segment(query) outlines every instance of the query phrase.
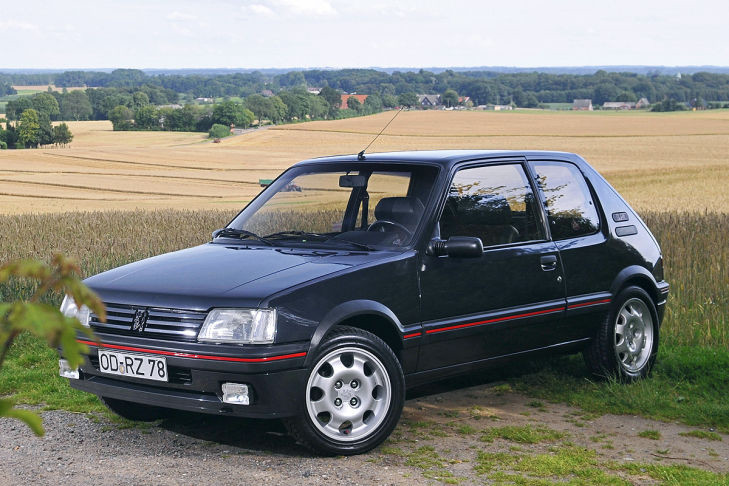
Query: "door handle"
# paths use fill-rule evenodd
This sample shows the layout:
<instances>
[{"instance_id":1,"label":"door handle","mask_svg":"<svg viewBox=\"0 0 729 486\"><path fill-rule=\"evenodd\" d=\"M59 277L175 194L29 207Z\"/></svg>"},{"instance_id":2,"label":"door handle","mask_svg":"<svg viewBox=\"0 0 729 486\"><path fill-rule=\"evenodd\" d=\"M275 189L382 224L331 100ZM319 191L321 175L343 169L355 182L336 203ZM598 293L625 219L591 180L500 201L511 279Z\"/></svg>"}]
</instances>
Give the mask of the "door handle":
<instances>
[{"instance_id":1,"label":"door handle","mask_svg":"<svg viewBox=\"0 0 729 486\"><path fill-rule=\"evenodd\" d=\"M554 255L546 255L540 257L540 261L541 267L543 271L551 271L556 270L557 266L557 257Z\"/></svg>"}]
</instances>

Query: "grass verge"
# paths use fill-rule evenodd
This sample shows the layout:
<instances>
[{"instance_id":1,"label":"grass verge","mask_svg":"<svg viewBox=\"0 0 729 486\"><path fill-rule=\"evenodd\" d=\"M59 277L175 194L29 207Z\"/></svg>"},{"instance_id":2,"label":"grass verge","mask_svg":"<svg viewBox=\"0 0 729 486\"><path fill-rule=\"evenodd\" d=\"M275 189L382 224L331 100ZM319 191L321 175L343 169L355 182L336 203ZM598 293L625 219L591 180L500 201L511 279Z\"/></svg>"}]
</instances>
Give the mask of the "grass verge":
<instances>
[{"instance_id":1,"label":"grass verge","mask_svg":"<svg viewBox=\"0 0 729 486\"><path fill-rule=\"evenodd\" d=\"M665 421L679 421L688 425L714 427L724 433L729 433L729 350L709 347L665 346L660 350L651 378L631 384L625 384L612 381L596 381L588 374L580 356L570 356L555 358L544 362L527 364L518 372L507 378L514 389L535 397L555 402L563 402L591 413L632 414Z\"/></svg>"}]
</instances>

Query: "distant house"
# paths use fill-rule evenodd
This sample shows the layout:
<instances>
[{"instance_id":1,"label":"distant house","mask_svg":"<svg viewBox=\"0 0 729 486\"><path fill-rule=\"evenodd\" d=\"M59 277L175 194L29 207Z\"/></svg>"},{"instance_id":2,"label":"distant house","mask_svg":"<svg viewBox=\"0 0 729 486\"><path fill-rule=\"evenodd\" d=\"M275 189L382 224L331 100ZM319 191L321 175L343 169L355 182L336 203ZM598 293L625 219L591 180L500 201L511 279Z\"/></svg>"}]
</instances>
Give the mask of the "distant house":
<instances>
[{"instance_id":1,"label":"distant house","mask_svg":"<svg viewBox=\"0 0 729 486\"><path fill-rule=\"evenodd\" d=\"M426 94L422 95L417 95L420 105L424 107L436 107L441 106L440 96L436 94Z\"/></svg>"},{"instance_id":2,"label":"distant house","mask_svg":"<svg viewBox=\"0 0 729 486\"><path fill-rule=\"evenodd\" d=\"M163 105L159 105L158 108L164 108L179 109L183 108L183 106L179 104L167 104Z\"/></svg>"},{"instance_id":3,"label":"distant house","mask_svg":"<svg viewBox=\"0 0 729 486\"><path fill-rule=\"evenodd\" d=\"M307 90L307 92L311 94L318 95L320 94L322 88L316 87L308 87Z\"/></svg>"},{"instance_id":4,"label":"distant house","mask_svg":"<svg viewBox=\"0 0 729 486\"><path fill-rule=\"evenodd\" d=\"M341 102L340 106L342 109L346 109L348 107L347 103L349 99L350 98L354 98L358 101L363 105L368 96L369 95L347 94L342 94L341 97Z\"/></svg>"},{"instance_id":5,"label":"distant house","mask_svg":"<svg viewBox=\"0 0 729 486\"><path fill-rule=\"evenodd\" d=\"M581 111L593 111L592 99L574 99L573 101L572 110Z\"/></svg>"},{"instance_id":6,"label":"distant house","mask_svg":"<svg viewBox=\"0 0 729 486\"><path fill-rule=\"evenodd\" d=\"M493 105L493 110L496 111L508 111L513 110L513 106L509 104L510 105Z\"/></svg>"},{"instance_id":7,"label":"distant house","mask_svg":"<svg viewBox=\"0 0 729 486\"><path fill-rule=\"evenodd\" d=\"M635 109L637 103L633 102L627 102L617 101L615 102L603 102L602 108L606 110L628 110Z\"/></svg>"},{"instance_id":8,"label":"distant house","mask_svg":"<svg viewBox=\"0 0 729 486\"><path fill-rule=\"evenodd\" d=\"M647 108L651 105L647 98L643 97L636 102L635 107L637 109Z\"/></svg>"},{"instance_id":9,"label":"distant house","mask_svg":"<svg viewBox=\"0 0 729 486\"><path fill-rule=\"evenodd\" d=\"M460 96L458 99L458 103L461 104L465 104L469 102L470 102L470 97L466 96Z\"/></svg>"},{"instance_id":10,"label":"distant house","mask_svg":"<svg viewBox=\"0 0 729 486\"><path fill-rule=\"evenodd\" d=\"M203 97L199 97L195 99L196 102L201 103L213 103L214 101L214 99L213 98Z\"/></svg>"},{"instance_id":11,"label":"distant house","mask_svg":"<svg viewBox=\"0 0 729 486\"><path fill-rule=\"evenodd\" d=\"M265 97L270 97L274 96L274 94L272 90L268 89L263 89L260 94Z\"/></svg>"}]
</instances>

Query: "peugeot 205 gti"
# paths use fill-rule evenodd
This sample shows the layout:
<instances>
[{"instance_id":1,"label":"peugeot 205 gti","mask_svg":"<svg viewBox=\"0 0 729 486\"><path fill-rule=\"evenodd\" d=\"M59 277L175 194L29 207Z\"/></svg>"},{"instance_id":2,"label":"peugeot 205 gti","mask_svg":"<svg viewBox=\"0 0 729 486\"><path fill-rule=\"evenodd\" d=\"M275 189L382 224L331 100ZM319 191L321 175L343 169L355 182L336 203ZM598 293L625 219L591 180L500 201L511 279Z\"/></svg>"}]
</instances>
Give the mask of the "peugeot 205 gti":
<instances>
[{"instance_id":1,"label":"peugeot 205 gti","mask_svg":"<svg viewBox=\"0 0 729 486\"><path fill-rule=\"evenodd\" d=\"M279 176L206 244L136 262L88 278L85 283L105 301L108 317L105 323L67 297L61 310L91 328L100 341L83 340L90 347L86 363L74 371L61 359L61 374L70 378L71 387L96 394L116 414L138 420L159 418L172 409L245 417L282 418L295 439L317 452L327 454L360 454L380 444L396 426L408 387L542 352L583 352L588 368L597 375L612 375L630 381L647 376L655 358L668 290L659 245L641 219L605 180L579 156L567 153L518 151L429 151L329 157L300 162Z\"/></svg>"}]
</instances>

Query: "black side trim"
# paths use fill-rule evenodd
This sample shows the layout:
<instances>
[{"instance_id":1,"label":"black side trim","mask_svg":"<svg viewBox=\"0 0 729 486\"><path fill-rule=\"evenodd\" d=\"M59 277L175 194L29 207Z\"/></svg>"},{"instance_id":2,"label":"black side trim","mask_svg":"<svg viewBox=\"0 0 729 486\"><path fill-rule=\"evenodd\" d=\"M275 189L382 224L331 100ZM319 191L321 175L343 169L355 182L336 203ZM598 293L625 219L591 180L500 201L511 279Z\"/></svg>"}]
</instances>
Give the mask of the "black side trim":
<instances>
[{"instance_id":1,"label":"black side trim","mask_svg":"<svg viewBox=\"0 0 729 486\"><path fill-rule=\"evenodd\" d=\"M585 313L598 312L607 309L611 303L612 299L612 293L605 291L607 292L601 292L569 297L567 299L567 316L572 316Z\"/></svg>"},{"instance_id":2,"label":"black side trim","mask_svg":"<svg viewBox=\"0 0 729 486\"><path fill-rule=\"evenodd\" d=\"M560 299L531 305L506 308L484 313L461 316L444 320L432 321L423 323L424 335L441 337L446 335L450 337L462 337L461 333L456 332L457 336L450 336L455 331L464 331L485 326L497 325L510 321L541 317L557 318L565 311L565 303L564 299Z\"/></svg>"},{"instance_id":3,"label":"black side trim","mask_svg":"<svg viewBox=\"0 0 729 486\"><path fill-rule=\"evenodd\" d=\"M462 363L440 368L409 374L405 376L406 384L406 388L412 388L433 381L464 373L469 371L499 364L523 356L543 354L549 354L558 351L578 350L587 342L592 338L583 338L575 340L530 350L517 352L500 356L483 359L466 363Z\"/></svg>"}]
</instances>

